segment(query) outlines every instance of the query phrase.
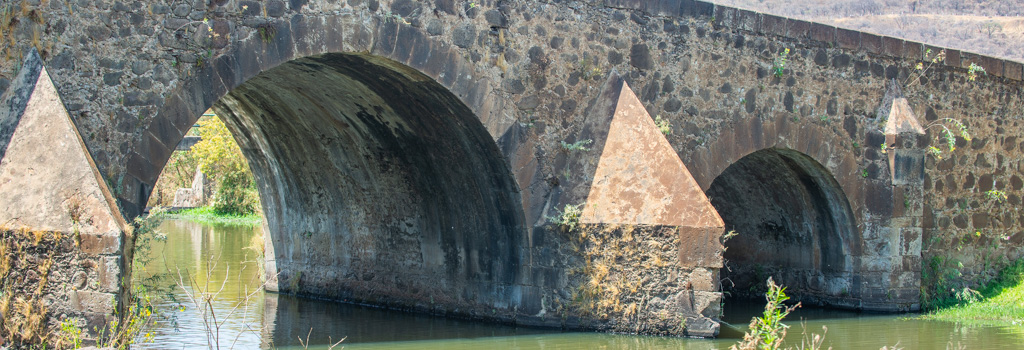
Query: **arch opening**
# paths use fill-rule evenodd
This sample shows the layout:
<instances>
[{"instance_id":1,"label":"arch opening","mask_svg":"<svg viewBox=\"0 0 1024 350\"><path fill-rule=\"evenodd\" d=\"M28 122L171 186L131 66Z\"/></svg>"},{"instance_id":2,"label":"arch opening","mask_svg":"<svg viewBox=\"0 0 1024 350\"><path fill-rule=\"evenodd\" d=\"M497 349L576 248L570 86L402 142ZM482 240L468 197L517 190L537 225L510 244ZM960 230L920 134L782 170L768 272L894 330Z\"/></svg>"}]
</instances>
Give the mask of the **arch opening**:
<instances>
[{"instance_id":1,"label":"arch opening","mask_svg":"<svg viewBox=\"0 0 1024 350\"><path fill-rule=\"evenodd\" d=\"M739 234L727 241L724 256L727 265L722 270L723 290L733 297L746 298L763 298L767 277L773 277L776 282L787 287L787 292L796 299L811 304L847 307L859 292L854 284L855 219L848 201L839 184L824 166L805 154L790 149L768 148L750 154L731 165L714 180L706 193L726 224L726 230L734 230Z\"/></svg>"},{"instance_id":2,"label":"arch opening","mask_svg":"<svg viewBox=\"0 0 1024 350\"><path fill-rule=\"evenodd\" d=\"M502 154L473 111L433 79L416 70L387 59L370 55L333 53L295 59L260 73L226 94L211 107L222 118L242 150L255 177L265 218L268 290L404 309L460 309L459 313L517 308L513 285L517 277L524 226L518 189Z\"/></svg>"}]
</instances>

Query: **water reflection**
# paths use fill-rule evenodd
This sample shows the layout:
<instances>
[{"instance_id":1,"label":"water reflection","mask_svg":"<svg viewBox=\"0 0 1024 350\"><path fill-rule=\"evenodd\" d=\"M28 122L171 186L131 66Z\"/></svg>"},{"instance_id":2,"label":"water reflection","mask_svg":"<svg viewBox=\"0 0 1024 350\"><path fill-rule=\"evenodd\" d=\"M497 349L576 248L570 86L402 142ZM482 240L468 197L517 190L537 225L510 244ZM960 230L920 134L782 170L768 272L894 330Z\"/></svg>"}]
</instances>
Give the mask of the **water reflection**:
<instances>
[{"instance_id":1,"label":"water reflection","mask_svg":"<svg viewBox=\"0 0 1024 350\"><path fill-rule=\"evenodd\" d=\"M324 349L332 341L347 337L341 345L346 349L688 349L727 349L736 339L711 340L586 333L563 333L558 331L521 328L432 317L283 295L259 293L248 303L243 302L245 293L259 287L258 274L254 251L247 249L254 236L261 233L259 228L209 226L181 220L167 220L159 229L168 236L167 242L154 246L154 260L142 276L169 271L176 277L177 271L190 274L209 289L219 289L223 281L227 280L214 306L221 320L234 309L234 314L221 325L219 344L222 349L301 349L298 339L309 339L310 348ZM875 349L896 344L905 349L946 349L948 344L987 349L1017 349L1024 339L1022 327L958 327L953 324L902 319L898 316L803 308L791 315L790 345L799 345L802 327L820 333L823 325L829 327L825 344L837 349ZM172 299L162 301L158 306L167 317L154 332L155 341L138 347L145 349L191 349L207 347L207 332L197 311L186 299L187 293L179 289L172 292ZM726 304L724 320L736 326L741 333L752 315L760 312L764 304L731 301Z\"/></svg>"}]
</instances>

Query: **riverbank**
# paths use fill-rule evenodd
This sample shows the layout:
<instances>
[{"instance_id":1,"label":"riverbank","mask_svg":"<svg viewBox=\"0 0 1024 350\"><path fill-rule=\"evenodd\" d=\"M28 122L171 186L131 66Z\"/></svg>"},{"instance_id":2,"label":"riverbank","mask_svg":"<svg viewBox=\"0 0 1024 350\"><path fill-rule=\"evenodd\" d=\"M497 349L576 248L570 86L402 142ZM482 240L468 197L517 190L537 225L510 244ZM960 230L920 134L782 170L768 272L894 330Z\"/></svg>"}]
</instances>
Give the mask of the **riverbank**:
<instances>
[{"instance_id":1,"label":"riverbank","mask_svg":"<svg viewBox=\"0 0 1024 350\"><path fill-rule=\"evenodd\" d=\"M260 225L263 219L259 213L248 214L246 215L217 213L211 206L202 207L178 210L174 212L168 213L168 217L196 222L209 225L217 225L240 226L254 227Z\"/></svg>"},{"instance_id":2,"label":"riverbank","mask_svg":"<svg viewBox=\"0 0 1024 350\"><path fill-rule=\"evenodd\" d=\"M939 302L941 306L936 310L920 317L920 319L946 321L982 325L989 325L1000 326L1013 325L1024 326L1024 258L1015 262L1003 270L997 279L976 291L967 289L956 292L958 297Z\"/></svg>"}]
</instances>

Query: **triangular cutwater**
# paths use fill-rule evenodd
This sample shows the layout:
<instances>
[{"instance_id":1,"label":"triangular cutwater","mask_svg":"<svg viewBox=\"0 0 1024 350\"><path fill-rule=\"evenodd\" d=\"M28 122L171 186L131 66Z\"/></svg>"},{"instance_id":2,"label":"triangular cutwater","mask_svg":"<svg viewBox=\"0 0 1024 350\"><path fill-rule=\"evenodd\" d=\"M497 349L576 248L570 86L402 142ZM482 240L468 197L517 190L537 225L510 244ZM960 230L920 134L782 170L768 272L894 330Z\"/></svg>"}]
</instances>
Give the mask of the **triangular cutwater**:
<instances>
[{"instance_id":1,"label":"triangular cutwater","mask_svg":"<svg viewBox=\"0 0 1024 350\"><path fill-rule=\"evenodd\" d=\"M74 230L85 235L117 237L126 230L127 226L66 109L38 54L33 50L26 59L20 74L4 94L0 103L0 139L4 149L0 151L0 213L0 223L8 228L26 228L34 230L70 232Z\"/></svg>"},{"instance_id":2,"label":"triangular cutwater","mask_svg":"<svg viewBox=\"0 0 1024 350\"><path fill-rule=\"evenodd\" d=\"M684 164L626 82L620 80L619 93L614 112L582 214L581 223L627 224L690 227L725 227L722 220Z\"/></svg>"}]
</instances>

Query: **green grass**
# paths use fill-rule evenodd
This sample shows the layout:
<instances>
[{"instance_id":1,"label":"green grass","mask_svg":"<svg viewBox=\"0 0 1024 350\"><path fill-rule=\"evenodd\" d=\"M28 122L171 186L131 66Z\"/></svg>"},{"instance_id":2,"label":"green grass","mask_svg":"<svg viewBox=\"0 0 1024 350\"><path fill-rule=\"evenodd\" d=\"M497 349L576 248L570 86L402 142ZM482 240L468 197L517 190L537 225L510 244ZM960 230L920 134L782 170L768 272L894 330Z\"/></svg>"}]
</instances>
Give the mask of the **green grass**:
<instances>
[{"instance_id":1,"label":"green grass","mask_svg":"<svg viewBox=\"0 0 1024 350\"><path fill-rule=\"evenodd\" d=\"M238 226L256 226L261 223L262 217L257 213L245 215L217 213L211 206L180 210L167 215L172 218L182 219L205 224Z\"/></svg>"},{"instance_id":2,"label":"green grass","mask_svg":"<svg viewBox=\"0 0 1024 350\"><path fill-rule=\"evenodd\" d=\"M948 300L937 304L943 306L921 317L922 319L948 321L984 325L1019 325L1024 324L1024 258L1016 261L1001 272L999 277L991 283L978 290L981 296L978 301L971 302L967 301Z\"/></svg>"}]
</instances>

